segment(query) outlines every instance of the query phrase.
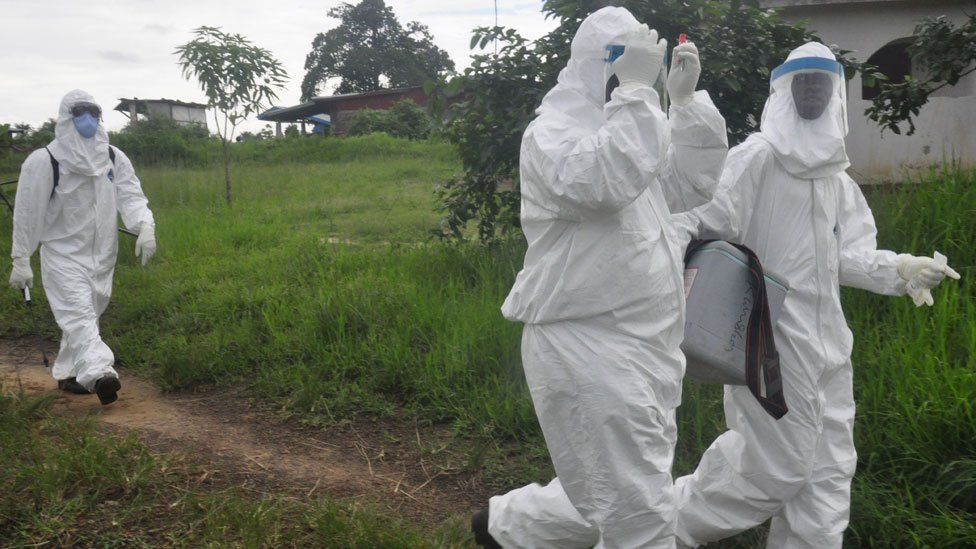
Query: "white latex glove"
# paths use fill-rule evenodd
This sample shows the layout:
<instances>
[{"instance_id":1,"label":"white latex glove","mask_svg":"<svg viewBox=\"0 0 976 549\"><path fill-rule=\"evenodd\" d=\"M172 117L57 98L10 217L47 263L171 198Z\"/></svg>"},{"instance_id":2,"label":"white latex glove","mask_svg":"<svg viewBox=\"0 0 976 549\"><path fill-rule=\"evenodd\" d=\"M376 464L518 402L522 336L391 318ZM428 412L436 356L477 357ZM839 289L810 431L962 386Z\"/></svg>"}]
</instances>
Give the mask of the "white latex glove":
<instances>
[{"instance_id":1,"label":"white latex glove","mask_svg":"<svg viewBox=\"0 0 976 549\"><path fill-rule=\"evenodd\" d=\"M29 258L25 257L13 258L13 266L9 281L10 286L15 289L20 290L26 287L33 287L33 274Z\"/></svg>"},{"instance_id":2,"label":"white latex glove","mask_svg":"<svg viewBox=\"0 0 976 549\"><path fill-rule=\"evenodd\" d=\"M926 304L930 306L934 304L934 300L931 294L931 290L940 284L946 276L956 280L960 279L960 275L947 264L947 257L936 251L933 258L906 255L900 259L897 266L897 272L902 279L908 282L906 289L917 307Z\"/></svg>"},{"instance_id":3,"label":"white latex glove","mask_svg":"<svg viewBox=\"0 0 976 549\"><path fill-rule=\"evenodd\" d=\"M135 255L141 258L142 267L146 265L148 261L152 258L156 251L156 243L153 225L142 224L136 243L135 250Z\"/></svg>"},{"instance_id":4,"label":"white latex glove","mask_svg":"<svg viewBox=\"0 0 976 549\"><path fill-rule=\"evenodd\" d=\"M664 56L667 48L667 41L663 39L658 40L658 33L642 24L639 28L627 34L623 41L625 46L624 53L614 61L612 67L620 83L621 88L632 88L638 86L652 86L656 80L662 68Z\"/></svg>"},{"instance_id":5,"label":"white latex glove","mask_svg":"<svg viewBox=\"0 0 976 549\"><path fill-rule=\"evenodd\" d=\"M701 72L701 67L697 47L691 42L686 42L675 47L672 53L672 60L667 82L667 88L670 101L677 106L683 106L689 104L693 99Z\"/></svg>"}]
</instances>

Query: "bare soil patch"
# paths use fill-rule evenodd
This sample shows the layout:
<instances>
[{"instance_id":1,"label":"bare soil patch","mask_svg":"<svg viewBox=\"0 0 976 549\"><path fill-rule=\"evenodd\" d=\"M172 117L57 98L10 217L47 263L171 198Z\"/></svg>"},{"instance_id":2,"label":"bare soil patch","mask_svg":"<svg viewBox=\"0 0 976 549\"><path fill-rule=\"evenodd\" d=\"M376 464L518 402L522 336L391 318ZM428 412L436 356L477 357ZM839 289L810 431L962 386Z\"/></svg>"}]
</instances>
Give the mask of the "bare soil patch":
<instances>
[{"instance_id":1,"label":"bare soil patch","mask_svg":"<svg viewBox=\"0 0 976 549\"><path fill-rule=\"evenodd\" d=\"M110 437L134 432L156 453L178 454L212 476L254 492L300 498L329 497L335 499L360 501L418 523L434 525L454 515L465 515L485 504L488 497L476 476L465 471L460 453L450 451L453 439L447 429L416 426L407 421L362 422L337 428L308 427L286 419L242 397L240 389L212 390L193 393L162 393L154 385L127 371L120 370L121 389L118 402L102 407L94 395L73 395L58 390L49 370L44 368L33 339L0 340L0 384L4 391L22 391L28 395L54 397L50 412L65 417L94 418ZM57 348L47 348L52 360Z\"/></svg>"}]
</instances>

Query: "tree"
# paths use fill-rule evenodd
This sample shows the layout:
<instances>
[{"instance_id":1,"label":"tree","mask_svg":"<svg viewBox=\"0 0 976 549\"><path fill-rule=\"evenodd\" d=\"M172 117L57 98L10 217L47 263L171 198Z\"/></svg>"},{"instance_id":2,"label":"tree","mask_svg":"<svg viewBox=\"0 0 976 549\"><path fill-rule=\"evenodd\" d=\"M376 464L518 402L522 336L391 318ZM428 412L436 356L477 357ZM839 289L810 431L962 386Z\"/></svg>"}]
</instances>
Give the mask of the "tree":
<instances>
[{"instance_id":1,"label":"tree","mask_svg":"<svg viewBox=\"0 0 976 549\"><path fill-rule=\"evenodd\" d=\"M908 76L901 82L892 82L870 65L860 66L866 85L876 84L881 89L865 113L868 117L881 125L881 131L889 129L896 134L901 134L900 123L907 122L909 127L906 133L911 136L915 130L914 120L933 93L947 86L956 85L962 77L976 71L976 15L970 15L968 21L957 27L944 16L924 19L914 30L914 41L906 48L914 66L924 68L924 76L920 78Z\"/></svg>"},{"instance_id":2,"label":"tree","mask_svg":"<svg viewBox=\"0 0 976 549\"><path fill-rule=\"evenodd\" d=\"M363 0L357 5L345 3L328 11L328 16L340 19L340 25L326 32L317 34L305 62L306 73L302 83L302 101L312 99L329 79L341 79L335 89L336 93L365 92L387 87L403 87L421 85L427 80L455 68L446 51L435 46L427 27L418 22L409 22L404 29L384 0Z\"/></svg>"},{"instance_id":3,"label":"tree","mask_svg":"<svg viewBox=\"0 0 976 549\"><path fill-rule=\"evenodd\" d=\"M461 76L428 88L436 97L434 108L452 98L460 100L450 110L454 117L446 132L458 147L464 168L462 175L446 182L441 193L448 232L459 237L468 222L477 221L481 241L491 241L497 233L518 226L519 200L518 169L520 138L545 93L554 86L558 72L568 62L570 43L584 17L609 3L605 0L546 0L543 11L561 22L553 32L531 43L512 29L485 27L476 29L470 47L483 50L490 44L498 44L498 54L487 53L474 56L471 67ZM703 67L699 89L707 89L726 120L731 142L736 143L758 129L760 112L768 95L770 72L797 46L814 38L807 30L780 21L773 12L760 9L756 1L678 0L626 0L617 2L674 44L679 33L687 33L700 49Z\"/></svg>"},{"instance_id":4,"label":"tree","mask_svg":"<svg viewBox=\"0 0 976 549\"><path fill-rule=\"evenodd\" d=\"M236 126L250 115L263 109L263 105L277 98L276 91L282 89L287 76L283 67L267 50L257 47L241 35L224 33L220 28L203 26L194 31L196 38L176 49L184 78L195 77L208 100L208 106L214 110L214 117L217 133L221 140L224 166L226 199L228 206L232 205L229 148ZM219 114L223 116L222 124Z\"/></svg>"}]
</instances>

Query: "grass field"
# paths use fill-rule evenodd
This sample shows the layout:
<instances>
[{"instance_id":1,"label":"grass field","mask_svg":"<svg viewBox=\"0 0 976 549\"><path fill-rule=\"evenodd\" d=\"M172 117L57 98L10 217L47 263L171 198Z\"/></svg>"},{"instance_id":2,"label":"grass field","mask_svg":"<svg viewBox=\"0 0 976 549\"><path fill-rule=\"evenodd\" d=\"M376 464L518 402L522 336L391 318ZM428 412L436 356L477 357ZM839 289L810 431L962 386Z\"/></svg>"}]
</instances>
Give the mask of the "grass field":
<instances>
[{"instance_id":1,"label":"grass field","mask_svg":"<svg viewBox=\"0 0 976 549\"><path fill-rule=\"evenodd\" d=\"M450 423L472 454L471 462L492 472L488 484L500 490L547 476L544 460L536 458L537 468L513 468L494 448L519 440L526 455L544 456L544 448L522 378L519 356L519 326L503 320L498 309L521 263L523 245L515 240L490 248L428 239L429 230L436 227L434 185L459 169L450 147L437 143L412 143L375 137L250 146L234 169L236 203L230 210L222 203L222 177L218 168L138 169L157 219L158 256L147 269L137 268L129 238L123 239L113 303L103 319L103 332L121 364L144 373L167 389L231 383L246 385L254 397L268 400L310 423L341 422L365 415L409 415L423 421ZM920 184L869 192L884 247L917 254L943 251L964 279L937 290L933 309L916 309L908 298L889 298L844 290L845 310L855 334L855 390L859 408L855 435L860 455L851 526L846 540L850 546L943 547L976 545L976 298L973 284L976 233L976 175L954 172L933 175ZM680 416L676 473L688 472L723 425L719 389L688 384ZM0 334L24 334L30 326L14 291L0 292ZM0 249L9 249L9 216L0 213ZM721 546L755 547L757 534L751 532ZM54 338L54 322L47 320L44 329Z\"/></svg>"}]
</instances>

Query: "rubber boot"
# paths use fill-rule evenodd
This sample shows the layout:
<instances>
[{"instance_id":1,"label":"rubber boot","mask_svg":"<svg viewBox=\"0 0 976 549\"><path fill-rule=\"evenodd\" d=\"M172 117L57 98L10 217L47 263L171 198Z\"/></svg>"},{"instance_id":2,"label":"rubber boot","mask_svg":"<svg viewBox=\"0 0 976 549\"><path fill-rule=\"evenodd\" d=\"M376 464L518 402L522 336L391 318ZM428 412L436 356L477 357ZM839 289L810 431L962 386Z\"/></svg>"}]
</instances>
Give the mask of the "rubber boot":
<instances>
[{"instance_id":1,"label":"rubber boot","mask_svg":"<svg viewBox=\"0 0 976 549\"><path fill-rule=\"evenodd\" d=\"M121 387L118 377L109 376L98 379L95 383L94 390L102 405L106 405L116 401L118 397L117 394Z\"/></svg>"},{"instance_id":2,"label":"rubber boot","mask_svg":"<svg viewBox=\"0 0 976 549\"><path fill-rule=\"evenodd\" d=\"M80 384L77 382L75 377L72 377L56 381L58 389L64 391L72 393L72 394L85 395L91 394L91 392L86 389Z\"/></svg>"},{"instance_id":3,"label":"rubber boot","mask_svg":"<svg viewBox=\"0 0 976 549\"><path fill-rule=\"evenodd\" d=\"M489 510L486 508L477 512L472 516L471 523L471 528L474 535L476 544L481 547L492 549L502 549L502 546L488 533L489 517Z\"/></svg>"}]
</instances>

